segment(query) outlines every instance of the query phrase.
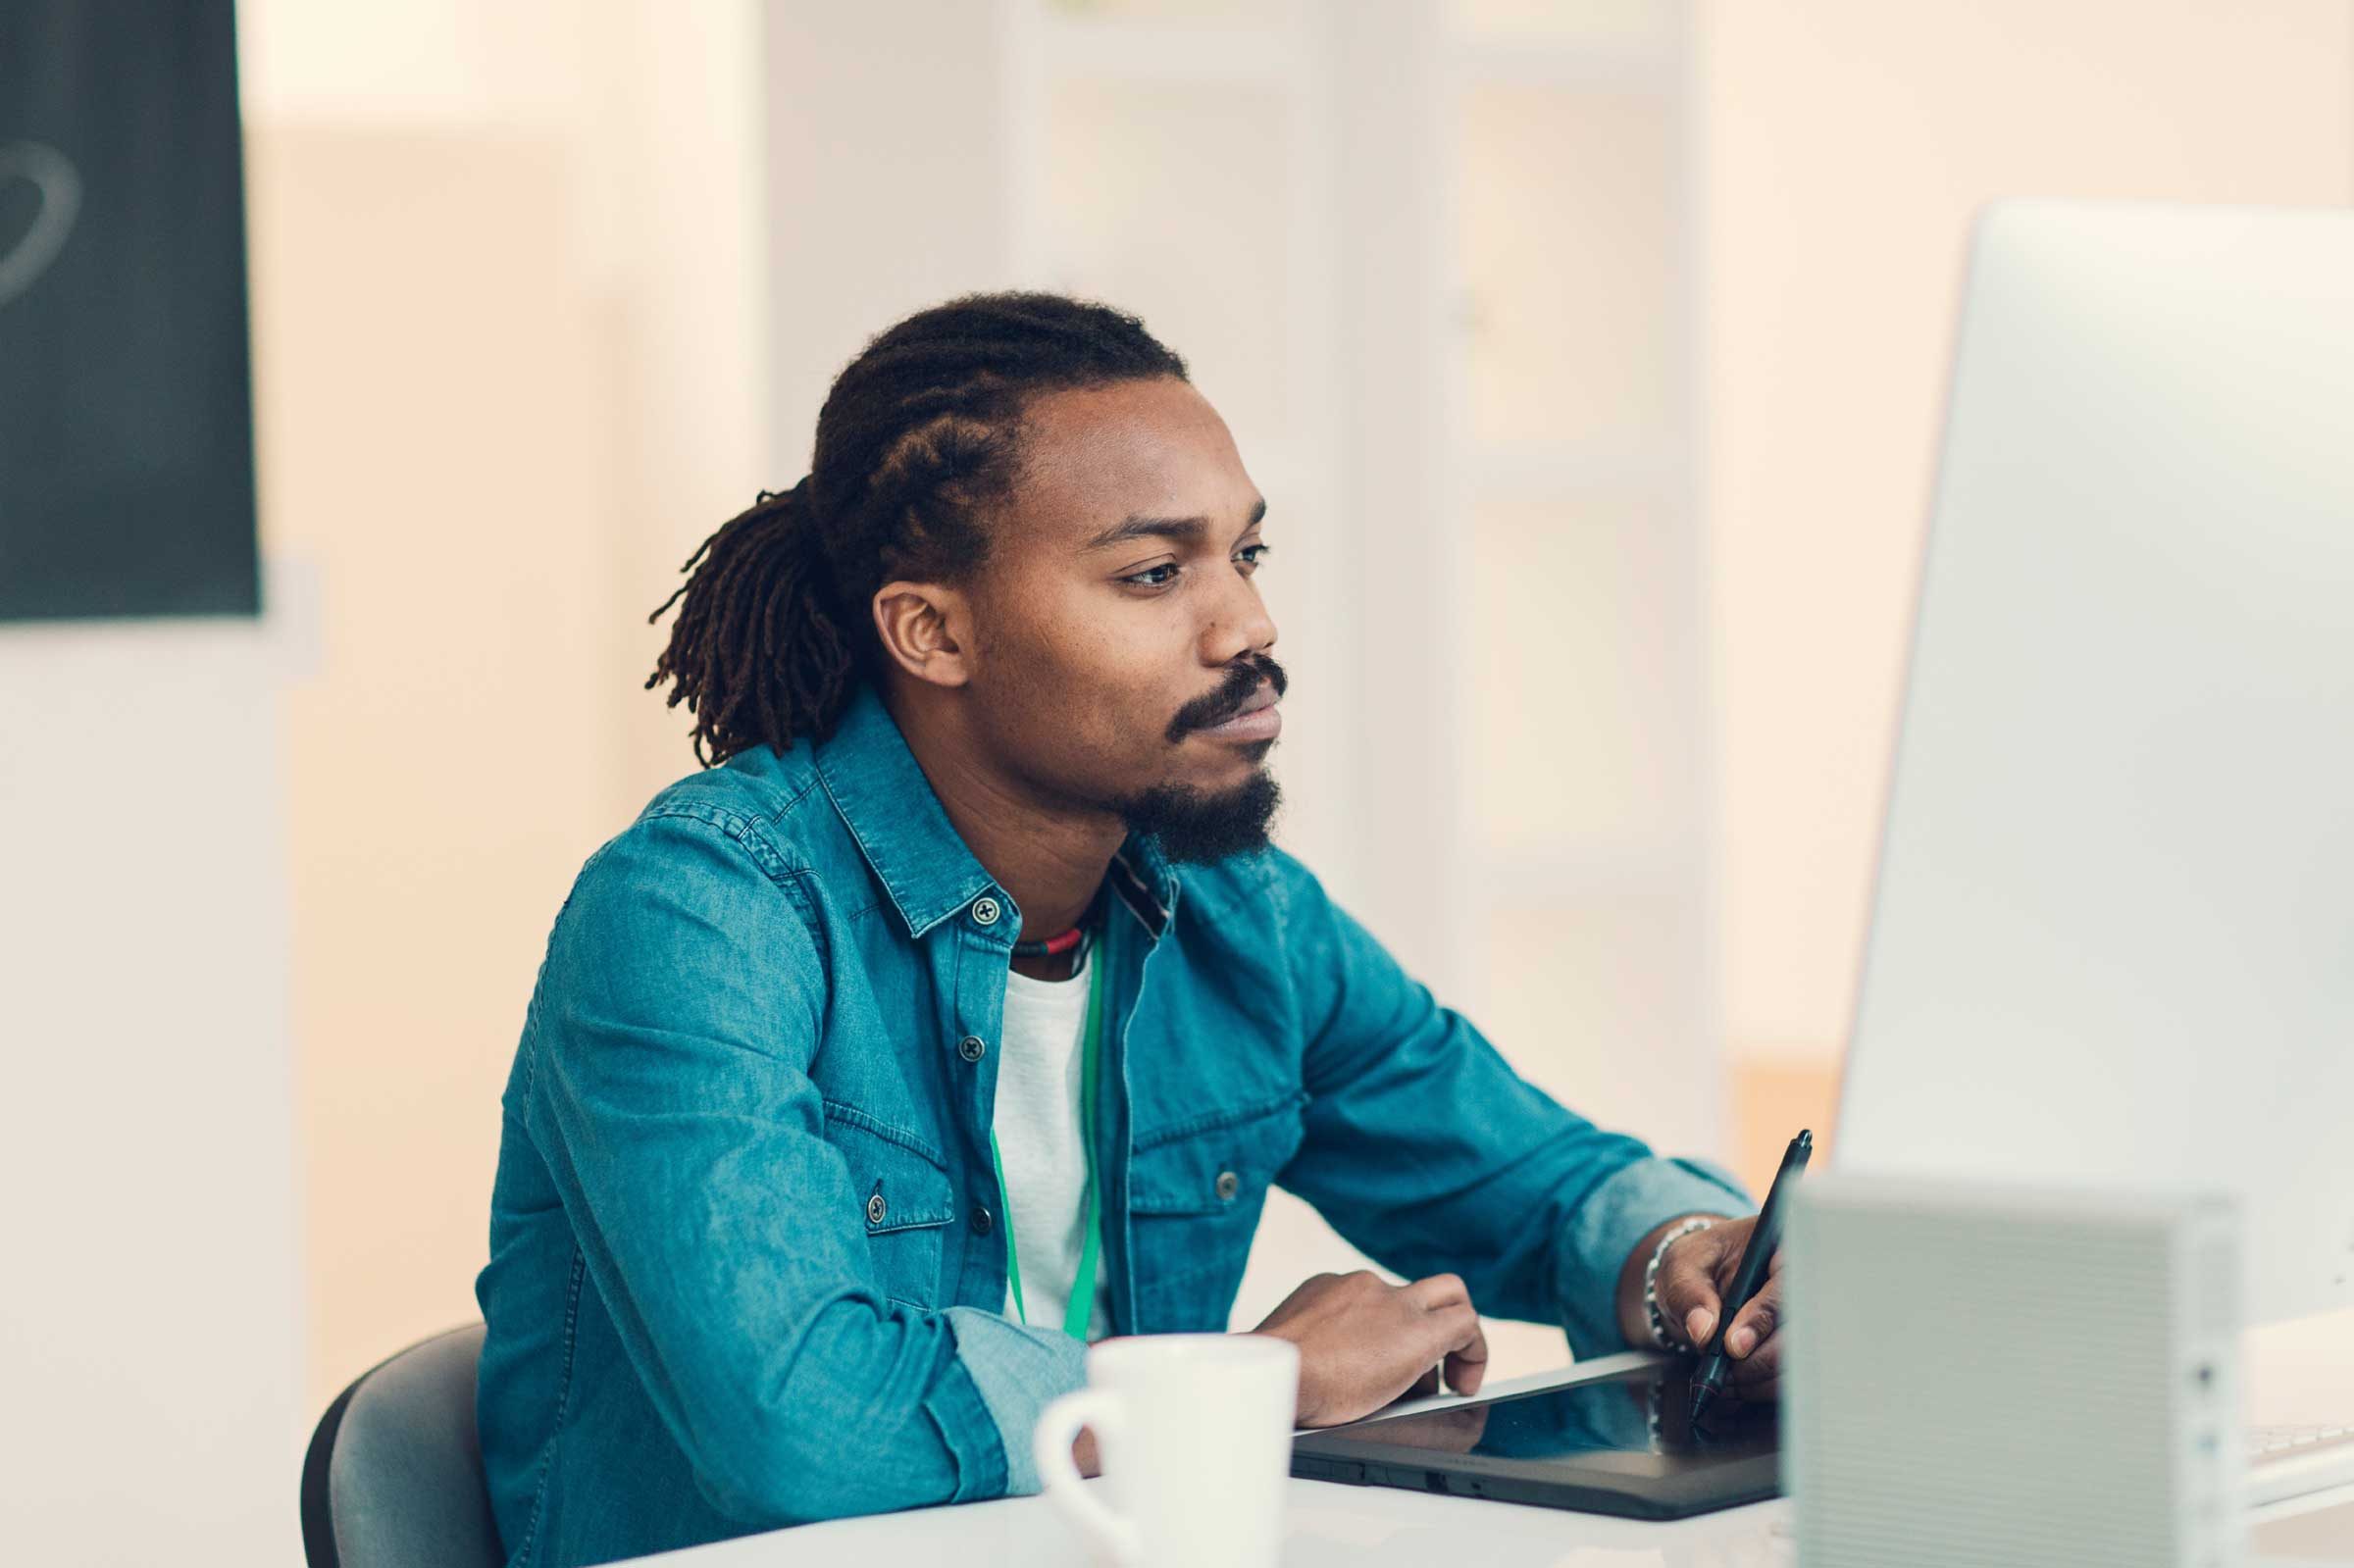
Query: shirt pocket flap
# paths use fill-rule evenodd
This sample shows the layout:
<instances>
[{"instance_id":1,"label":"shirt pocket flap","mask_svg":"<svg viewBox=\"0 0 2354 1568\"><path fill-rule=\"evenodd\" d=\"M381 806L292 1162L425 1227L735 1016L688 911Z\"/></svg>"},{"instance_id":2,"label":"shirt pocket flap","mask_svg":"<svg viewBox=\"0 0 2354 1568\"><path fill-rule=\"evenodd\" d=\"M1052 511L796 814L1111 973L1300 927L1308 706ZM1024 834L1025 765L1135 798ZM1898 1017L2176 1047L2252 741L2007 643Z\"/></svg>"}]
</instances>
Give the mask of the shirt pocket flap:
<instances>
[{"instance_id":1,"label":"shirt pocket flap","mask_svg":"<svg viewBox=\"0 0 2354 1568\"><path fill-rule=\"evenodd\" d=\"M919 1136L889 1127L848 1107L827 1105L827 1137L845 1160L859 1206L858 1221L870 1236L947 1225L955 1218L953 1189L944 1159L932 1151Z\"/></svg>"},{"instance_id":2,"label":"shirt pocket flap","mask_svg":"<svg viewBox=\"0 0 2354 1568\"><path fill-rule=\"evenodd\" d=\"M1304 1093L1292 1092L1275 1101L1219 1113L1143 1135L1135 1146L1130 1173L1130 1211L1155 1215L1205 1215L1243 1209L1254 1212L1267 1188L1296 1151L1302 1138Z\"/></svg>"}]
</instances>

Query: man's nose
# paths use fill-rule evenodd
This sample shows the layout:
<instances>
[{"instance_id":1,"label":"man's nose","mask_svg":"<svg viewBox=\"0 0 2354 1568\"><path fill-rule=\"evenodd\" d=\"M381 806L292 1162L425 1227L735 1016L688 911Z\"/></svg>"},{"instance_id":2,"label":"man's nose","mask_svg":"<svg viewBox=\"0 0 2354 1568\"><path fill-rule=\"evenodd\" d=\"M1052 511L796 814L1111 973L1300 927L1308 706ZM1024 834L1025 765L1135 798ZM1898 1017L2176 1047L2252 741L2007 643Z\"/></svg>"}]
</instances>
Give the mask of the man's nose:
<instances>
[{"instance_id":1,"label":"man's nose","mask_svg":"<svg viewBox=\"0 0 2354 1568\"><path fill-rule=\"evenodd\" d=\"M1253 581L1238 569L1228 573L1215 595L1213 613L1204 629L1203 654L1205 664L1218 665L1230 664L1245 654L1270 649L1278 637L1277 628Z\"/></svg>"}]
</instances>

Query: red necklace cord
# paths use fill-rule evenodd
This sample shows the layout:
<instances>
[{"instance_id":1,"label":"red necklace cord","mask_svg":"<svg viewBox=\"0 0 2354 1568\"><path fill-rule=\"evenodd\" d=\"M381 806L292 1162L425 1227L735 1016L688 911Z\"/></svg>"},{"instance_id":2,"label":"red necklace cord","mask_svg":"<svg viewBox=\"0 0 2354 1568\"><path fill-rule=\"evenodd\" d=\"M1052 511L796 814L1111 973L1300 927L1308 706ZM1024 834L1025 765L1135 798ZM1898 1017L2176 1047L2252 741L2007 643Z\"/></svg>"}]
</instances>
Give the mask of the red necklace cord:
<instances>
[{"instance_id":1,"label":"red necklace cord","mask_svg":"<svg viewBox=\"0 0 2354 1568\"><path fill-rule=\"evenodd\" d=\"M1068 951L1078 943L1082 935L1081 927L1075 927L1054 936L1038 940L1016 942L1013 950L1016 956L1030 957L1058 955Z\"/></svg>"}]
</instances>

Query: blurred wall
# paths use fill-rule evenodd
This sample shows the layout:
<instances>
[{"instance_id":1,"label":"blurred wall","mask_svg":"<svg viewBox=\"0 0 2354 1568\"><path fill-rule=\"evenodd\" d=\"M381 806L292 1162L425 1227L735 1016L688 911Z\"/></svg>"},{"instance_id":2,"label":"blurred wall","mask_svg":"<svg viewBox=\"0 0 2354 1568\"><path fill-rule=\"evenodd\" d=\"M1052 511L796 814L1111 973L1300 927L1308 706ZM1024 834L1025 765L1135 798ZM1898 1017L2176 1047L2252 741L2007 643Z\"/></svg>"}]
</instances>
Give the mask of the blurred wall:
<instances>
[{"instance_id":1,"label":"blurred wall","mask_svg":"<svg viewBox=\"0 0 2354 1568\"><path fill-rule=\"evenodd\" d=\"M501 1091L548 928L580 864L658 785L693 767L682 717L640 688L662 637L644 623L689 552L766 482L756 142L756 18L750 4L659 5L651 0L461 0L369 9L250 0L242 7L264 550L308 564L321 594L321 662L286 708L298 1120L305 1153L312 1406L401 1343L476 1315L471 1282L484 1257Z\"/></svg>"},{"instance_id":2,"label":"blurred wall","mask_svg":"<svg viewBox=\"0 0 2354 1568\"><path fill-rule=\"evenodd\" d=\"M281 690L308 659L300 593L275 574L265 585L265 616L0 626L0 1060L7 1070L0 1147L0 1224L6 1236L0 1337L0 1560L26 1564L267 1563L298 1561L292 1503L302 1426L315 1412L302 1391L303 1294L291 1097Z\"/></svg>"},{"instance_id":3,"label":"blurred wall","mask_svg":"<svg viewBox=\"0 0 2354 1568\"><path fill-rule=\"evenodd\" d=\"M2343 0L2251 0L2226 6L2121 0L1987 0L1920 7L1861 0L1710 0L1702 14L1709 422L1708 470L1722 789L1726 1012L1743 1105L1759 1110L1746 1158L1769 1170L1786 1119L1826 1104L1830 1070L1845 1040L1899 695L1969 222L1977 205L1999 194L2339 205L2354 199L2354 6Z\"/></svg>"}]
</instances>

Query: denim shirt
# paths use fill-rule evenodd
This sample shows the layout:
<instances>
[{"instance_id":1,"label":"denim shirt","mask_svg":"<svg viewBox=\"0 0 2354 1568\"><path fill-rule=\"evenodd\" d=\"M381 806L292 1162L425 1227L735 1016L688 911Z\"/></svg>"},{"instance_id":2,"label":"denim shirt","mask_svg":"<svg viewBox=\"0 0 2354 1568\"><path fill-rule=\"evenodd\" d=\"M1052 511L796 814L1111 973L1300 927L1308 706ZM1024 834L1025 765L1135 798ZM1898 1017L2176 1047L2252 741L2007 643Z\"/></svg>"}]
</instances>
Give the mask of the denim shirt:
<instances>
[{"instance_id":1,"label":"denim shirt","mask_svg":"<svg viewBox=\"0 0 2354 1568\"><path fill-rule=\"evenodd\" d=\"M487 1327L477 1394L482 1455L511 1564L590 1564L809 1520L1035 1491L1030 1435L1046 1402L1084 1384L1083 1347L1054 1328L1007 1320L1005 1240L989 1141L1005 979L1022 913L959 838L888 711L869 687L824 742L747 751L669 786L584 865L554 924L505 1093L487 1263L476 1286ZM1274 847L1176 873L1148 837L1131 836L1110 866L1102 945L1107 1028L1099 1105L1103 1271L1115 1334L1224 1331L1269 1186L1300 1193L1357 1247L1400 1276L1458 1272L1483 1313L1561 1324L1580 1356L1620 1348L1614 1282L1640 1237L1669 1215L1751 1207L1730 1177L1583 1121L1515 1075L1478 1030L1412 980L1299 861Z\"/></svg>"}]
</instances>

